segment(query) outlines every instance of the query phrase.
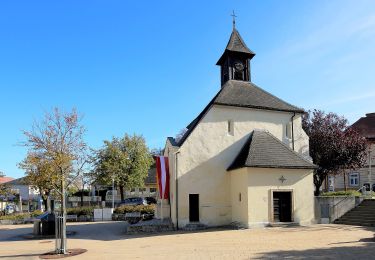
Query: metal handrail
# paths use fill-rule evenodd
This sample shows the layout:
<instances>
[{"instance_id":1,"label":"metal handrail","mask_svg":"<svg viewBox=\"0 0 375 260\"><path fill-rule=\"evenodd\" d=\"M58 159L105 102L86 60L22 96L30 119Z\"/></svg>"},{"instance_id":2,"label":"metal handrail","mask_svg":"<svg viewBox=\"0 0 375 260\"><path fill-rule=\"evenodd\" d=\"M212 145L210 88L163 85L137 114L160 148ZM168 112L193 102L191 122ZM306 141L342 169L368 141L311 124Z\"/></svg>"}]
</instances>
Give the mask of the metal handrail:
<instances>
[{"instance_id":1,"label":"metal handrail","mask_svg":"<svg viewBox=\"0 0 375 260\"><path fill-rule=\"evenodd\" d=\"M330 207L330 213L332 208L333 209L339 205L341 203L351 197L354 197L350 195L345 195L347 196L335 204ZM360 192L364 189L366 189L366 187L364 184L362 187L357 190L356 191L356 192ZM337 219L337 214L336 212L336 218L334 219Z\"/></svg>"}]
</instances>

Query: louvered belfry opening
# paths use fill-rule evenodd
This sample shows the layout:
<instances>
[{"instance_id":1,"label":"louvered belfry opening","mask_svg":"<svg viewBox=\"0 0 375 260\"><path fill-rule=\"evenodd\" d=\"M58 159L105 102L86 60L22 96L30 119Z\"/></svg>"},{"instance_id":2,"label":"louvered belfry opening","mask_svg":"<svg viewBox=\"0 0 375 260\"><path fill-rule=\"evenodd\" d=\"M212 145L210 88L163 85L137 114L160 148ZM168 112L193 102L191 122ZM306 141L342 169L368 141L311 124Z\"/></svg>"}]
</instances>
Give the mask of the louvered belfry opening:
<instances>
[{"instance_id":1,"label":"louvered belfry opening","mask_svg":"<svg viewBox=\"0 0 375 260\"><path fill-rule=\"evenodd\" d=\"M239 33L234 27L224 52L220 58L217 63L221 68L221 85L223 85L229 80L251 81L251 77L250 60L256 55L246 45Z\"/></svg>"}]
</instances>

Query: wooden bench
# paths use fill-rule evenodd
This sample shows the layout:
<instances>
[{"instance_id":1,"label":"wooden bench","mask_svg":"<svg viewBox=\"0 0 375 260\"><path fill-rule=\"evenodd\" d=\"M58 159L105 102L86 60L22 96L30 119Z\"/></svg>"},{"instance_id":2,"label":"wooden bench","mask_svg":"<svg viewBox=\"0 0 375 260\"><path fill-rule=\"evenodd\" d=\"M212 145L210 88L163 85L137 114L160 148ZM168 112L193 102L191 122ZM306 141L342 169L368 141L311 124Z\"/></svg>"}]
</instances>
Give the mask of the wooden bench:
<instances>
[{"instance_id":1,"label":"wooden bench","mask_svg":"<svg viewBox=\"0 0 375 260\"><path fill-rule=\"evenodd\" d=\"M66 215L66 221L73 221L77 222L78 217L76 216L78 215Z\"/></svg>"}]
</instances>

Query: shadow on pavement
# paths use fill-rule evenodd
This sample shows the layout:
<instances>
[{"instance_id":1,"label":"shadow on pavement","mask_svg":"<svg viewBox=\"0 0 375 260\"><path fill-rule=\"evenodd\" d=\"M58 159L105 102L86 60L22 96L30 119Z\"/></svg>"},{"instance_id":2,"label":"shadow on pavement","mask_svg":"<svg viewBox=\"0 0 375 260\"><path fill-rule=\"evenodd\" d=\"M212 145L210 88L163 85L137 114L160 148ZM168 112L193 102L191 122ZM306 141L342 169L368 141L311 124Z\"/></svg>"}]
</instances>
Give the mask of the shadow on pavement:
<instances>
[{"instance_id":1,"label":"shadow on pavement","mask_svg":"<svg viewBox=\"0 0 375 260\"><path fill-rule=\"evenodd\" d=\"M131 235L125 234L125 229L128 224L123 221L109 221L107 222L90 222L68 223L67 231L75 232L75 235L69 236L68 239L83 239L103 241L110 241L131 239L138 238L158 236L178 235L224 231L229 231L234 229L226 227L218 228L211 228L203 230L193 231L184 231L182 230L158 233L144 233ZM338 225L328 225L316 226L312 227L298 226L293 228L287 227L277 227L265 228L268 229L278 229L278 232L283 233L307 231L312 228L312 232L319 232L327 229L332 230L364 230L375 231L375 228L354 226ZM23 237L27 234L32 233L32 224L28 227L12 228L11 229L5 228L0 228L0 242L23 241L28 240ZM372 238L364 238L359 241L352 241L337 243L335 245L343 244L355 243L357 242L370 243L372 249L375 249L375 243L372 243ZM247 231L252 232L249 228ZM373 254L375 258L375 250Z\"/></svg>"},{"instance_id":2,"label":"shadow on pavement","mask_svg":"<svg viewBox=\"0 0 375 260\"><path fill-rule=\"evenodd\" d=\"M375 259L375 244L371 239L373 240L373 238L365 238L355 242L359 244L355 246L347 246L324 248L320 248L297 251L298 250L279 251L275 251L267 253L260 254L252 259ZM347 243L354 243L352 241ZM370 242L364 242L368 240Z\"/></svg>"}]
</instances>

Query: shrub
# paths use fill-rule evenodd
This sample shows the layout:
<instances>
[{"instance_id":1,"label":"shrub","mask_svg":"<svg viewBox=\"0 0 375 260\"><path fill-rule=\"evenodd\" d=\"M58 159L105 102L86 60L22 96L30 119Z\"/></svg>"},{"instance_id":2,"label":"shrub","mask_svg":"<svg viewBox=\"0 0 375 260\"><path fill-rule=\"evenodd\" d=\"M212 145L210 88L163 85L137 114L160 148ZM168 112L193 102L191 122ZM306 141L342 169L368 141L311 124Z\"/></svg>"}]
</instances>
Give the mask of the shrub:
<instances>
[{"instance_id":1,"label":"shrub","mask_svg":"<svg viewBox=\"0 0 375 260\"><path fill-rule=\"evenodd\" d=\"M363 195L359 192L354 190L346 190L348 191L343 191L329 192L325 192L320 195L322 196L359 196Z\"/></svg>"},{"instance_id":2,"label":"shrub","mask_svg":"<svg viewBox=\"0 0 375 260\"><path fill-rule=\"evenodd\" d=\"M132 212L139 212L142 214L154 214L155 210L155 205L139 205L135 206L126 205L122 206L121 206L114 209L114 213L119 214L124 214Z\"/></svg>"},{"instance_id":3,"label":"shrub","mask_svg":"<svg viewBox=\"0 0 375 260\"><path fill-rule=\"evenodd\" d=\"M17 214L12 214L1 216L0 215L0 220L22 220L30 217L30 214L28 213L15 213Z\"/></svg>"},{"instance_id":4,"label":"shrub","mask_svg":"<svg viewBox=\"0 0 375 260\"><path fill-rule=\"evenodd\" d=\"M75 215L79 216L84 215L93 215L94 209L96 207L87 206L85 207L79 207L71 208L67 208L67 215Z\"/></svg>"},{"instance_id":5,"label":"shrub","mask_svg":"<svg viewBox=\"0 0 375 260\"><path fill-rule=\"evenodd\" d=\"M32 212L31 212L30 216L32 217L36 217L43 214L44 213L40 210L36 210Z\"/></svg>"}]
</instances>

